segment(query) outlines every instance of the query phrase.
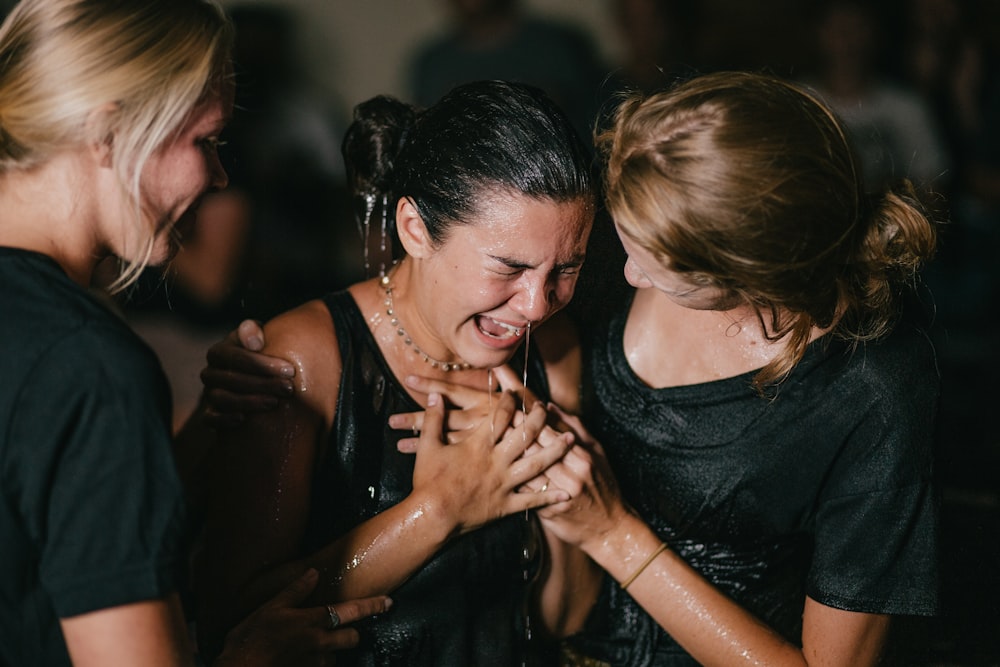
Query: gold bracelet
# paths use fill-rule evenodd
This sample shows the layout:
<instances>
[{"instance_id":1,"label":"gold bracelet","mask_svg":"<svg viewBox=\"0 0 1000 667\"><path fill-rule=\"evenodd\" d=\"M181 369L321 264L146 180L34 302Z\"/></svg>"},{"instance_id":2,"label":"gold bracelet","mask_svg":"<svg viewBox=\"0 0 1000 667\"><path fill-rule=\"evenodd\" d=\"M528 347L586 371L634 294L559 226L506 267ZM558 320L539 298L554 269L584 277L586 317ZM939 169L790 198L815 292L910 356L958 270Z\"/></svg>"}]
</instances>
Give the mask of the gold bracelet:
<instances>
[{"instance_id":1,"label":"gold bracelet","mask_svg":"<svg viewBox=\"0 0 1000 667\"><path fill-rule=\"evenodd\" d=\"M633 573L633 574L620 584L622 590L627 589L630 584L650 565L657 556L667 549L667 543L661 543L659 547L652 552L646 559Z\"/></svg>"}]
</instances>

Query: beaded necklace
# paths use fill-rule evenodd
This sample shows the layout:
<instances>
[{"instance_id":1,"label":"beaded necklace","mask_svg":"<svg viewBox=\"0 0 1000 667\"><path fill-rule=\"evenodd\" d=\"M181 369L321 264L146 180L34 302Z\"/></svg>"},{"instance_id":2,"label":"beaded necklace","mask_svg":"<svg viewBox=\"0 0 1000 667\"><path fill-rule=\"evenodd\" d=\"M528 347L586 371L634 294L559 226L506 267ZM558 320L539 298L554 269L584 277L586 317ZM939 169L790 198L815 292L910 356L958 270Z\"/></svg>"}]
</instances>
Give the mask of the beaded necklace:
<instances>
[{"instance_id":1,"label":"beaded necklace","mask_svg":"<svg viewBox=\"0 0 1000 667\"><path fill-rule=\"evenodd\" d=\"M431 357L419 348L403 327L395 314L392 293L393 289L388 275L383 275L380 282L386 297L384 303L387 315L397 334L407 346L411 347L415 353L433 368L442 370L447 372L457 370L469 370L472 365L464 361L452 362L444 362Z\"/></svg>"}]
</instances>

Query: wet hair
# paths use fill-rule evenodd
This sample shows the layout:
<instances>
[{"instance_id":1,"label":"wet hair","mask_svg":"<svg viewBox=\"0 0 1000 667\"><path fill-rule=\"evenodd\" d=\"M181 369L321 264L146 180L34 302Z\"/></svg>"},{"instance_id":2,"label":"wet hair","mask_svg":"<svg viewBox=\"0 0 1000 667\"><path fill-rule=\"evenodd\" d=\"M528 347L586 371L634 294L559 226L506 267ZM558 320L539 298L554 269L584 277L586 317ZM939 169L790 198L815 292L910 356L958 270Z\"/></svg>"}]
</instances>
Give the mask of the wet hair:
<instances>
[{"instance_id":1,"label":"wet hair","mask_svg":"<svg viewBox=\"0 0 1000 667\"><path fill-rule=\"evenodd\" d=\"M540 89L528 85L498 81L479 81L458 86L424 111L392 97L378 96L358 105L342 146L350 189L359 202L360 217L369 218L381 207L391 227L397 200L407 196L418 210L434 243L441 244L454 224L471 224L484 198L501 190L562 203L579 199L593 199L592 156L565 115Z\"/></svg>"},{"instance_id":2,"label":"wet hair","mask_svg":"<svg viewBox=\"0 0 1000 667\"><path fill-rule=\"evenodd\" d=\"M221 9L208 0L21 0L0 27L0 176L12 170L29 170L67 149L106 141L111 147L111 159L121 184L132 200L137 221L141 219L141 174L148 159L185 124L194 110L212 93L218 93L228 70L233 31ZM152 251L156 229L145 229L145 257L126 266L114 287L120 289L138 276Z\"/></svg>"},{"instance_id":3,"label":"wet hair","mask_svg":"<svg viewBox=\"0 0 1000 667\"><path fill-rule=\"evenodd\" d=\"M770 340L788 339L787 350L758 372L754 382L759 390L782 380L803 356L813 327L830 328L834 336L854 342L879 338L890 331L898 315L901 289L915 282L918 269L935 252L936 230L907 181L876 196L865 196L849 143L835 115L809 92L781 79L754 73L720 72L695 78L653 96L631 96L618 108L613 125L596 138L605 159L606 204L620 230L669 268L696 284L716 287L754 307Z\"/></svg>"}]
</instances>

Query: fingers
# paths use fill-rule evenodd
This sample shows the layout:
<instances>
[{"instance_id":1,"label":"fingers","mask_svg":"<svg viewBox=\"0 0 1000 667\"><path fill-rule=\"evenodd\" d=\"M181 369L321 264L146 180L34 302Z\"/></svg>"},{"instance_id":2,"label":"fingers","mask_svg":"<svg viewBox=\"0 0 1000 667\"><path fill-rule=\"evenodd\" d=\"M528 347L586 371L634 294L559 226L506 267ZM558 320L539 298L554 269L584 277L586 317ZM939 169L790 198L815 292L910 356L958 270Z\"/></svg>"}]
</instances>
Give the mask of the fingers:
<instances>
[{"instance_id":1,"label":"fingers","mask_svg":"<svg viewBox=\"0 0 1000 667\"><path fill-rule=\"evenodd\" d=\"M548 407L551 412L555 414L564 425L575 433L579 442L600 450L600 445L587 430L578 416L566 412L559 406L554 403L549 403Z\"/></svg>"},{"instance_id":2,"label":"fingers","mask_svg":"<svg viewBox=\"0 0 1000 667\"><path fill-rule=\"evenodd\" d=\"M230 334L226 338L210 347L206 355L209 367L219 369L234 371L239 373L290 378L295 376L296 369L292 363L284 359L267 355L245 346L243 341L237 336ZM255 340L249 344L256 345Z\"/></svg>"},{"instance_id":3,"label":"fingers","mask_svg":"<svg viewBox=\"0 0 1000 667\"><path fill-rule=\"evenodd\" d=\"M510 455L511 461L524 453L537 438L545 424L546 414L545 410L541 403L537 403L520 422L505 433L500 444ZM511 422L508 418L504 423L504 428ZM511 393L504 395L510 397Z\"/></svg>"},{"instance_id":4,"label":"fingers","mask_svg":"<svg viewBox=\"0 0 1000 667\"><path fill-rule=\"evenodd\" d=\"M331 605L339 621L338 625L346 625L364 618L384 613L392 607L392 599L386 596L373 596L375 597L363 598L341 602ZM330 619L328 610L324 608L322 610L326 615L323 621L329 628Z\"/></svg>"},{"instance_id":5,"label":"fingers","mask_svg":"<svg viewBox=\"0 0 1000 667\"><path fill-rule=\"evenodd\" d=\"M484 423L484 425L490 426L494 435L494 443L500 442L503 438L508 426L516 413L516 406L513 394L505 392L500 396L492 415ZM533 435L527 440L534 440Z\"/></svg>"},{"instance_id":6,"label":"fingers","mask_svg":"<svg viewBox=\"0 0 1000 667\"><path fill-rule=\"evenodd\" d=\"M502 365L493 369L494 375L501 389L508 391L519 392L525 388L521 377L508 365Z\"/></svg>"},{"instance_id":7,"label":"fingers","mask_svg":"<svg viewBox=\"0 0 1000 667\"><path fill-rule=\"evenodd\" d=\"M453 441L450 436L451 432L472 430L480 424L488 413L485 408L483 410L445 409L445 418L443 430L449 435L449 442ZM401 413L390 415L388 423L391 428L398 430L411 431L415 438L423 428L423 411L419 412Z\"/></svg>"},{"instance_id":8,"label":"fingers","mask_svg":"<svg viewBox=\"0 0 1000 667\"><path fill-rule=\"evenodd\" d=\"M460 408L469 408L481 403L485 400L488 392L463 385L439 379L434 379L416 375L410 375L405 378L405 384L412 389L422 394L439 393L449 405Z\"/></svg>"},{"instance_id":9,"label":"fingers","mask_svg":"<svg viewBox=\"0 0 1000 667\"><path fill-rule=\"evenodd\" d=\"M265 604L265 606L276 607L295 607L305 601L315 588L319 579L318 571L314 568L309 568L303 574L280 591Z\"/></svg>"},{"instance_id":10,"label":"fingers","mask_svg":"<svg viewBox=\"0 0 1000 667\"><path fill-rule=\"evenodd\" d=\"M284 398L290 396L294 393L293 381L289 378L271 374L264 375L248 374L210 366L203 369L200 376L202 382L206 389L216 395L211 396L213 403L221 407L226 406L227 401L236 401L238 405L244 400L255 396L262 397Z\"/></svg>"},{"instance_id":11,"label":"fingers","mask_svg":"<svg viewBox=\"0 0 1000 667\"><path fill-rule=\"evenodd\" d=\"M546 476L550 481L554 481L556 472L548 470L561 460L573 449L574 439L572 434L565 434L548 446L540 449L517 460L511 467L512 475L519 485L524 484L536 477ZM538 490L537 485L531 488Z\"/></svg>"},{"instance_id":12,"label":"fingers","mask_svg":"<svg viewBox=\"0 0 1000 667\"><path fill-rule=\"evenodd\" d=\"M521 382L523 378L508 365L504 365L499 367L494 368L493 372L501 389L512 392L522 397L523 405L526 411L530 409L538 402L537 396Z\"/></svg>"},{"instance_id":13,"label":"fingers","mask_svg":"<svg viewBox=\"0 0 1000 667\"><path fill-rule=\"evenodd\" d=\"M384 595L333 604L311 610L314 618L311 625L321 629L317 648L323 651L348 649L358 645L360 638L359 632L348 624L386 612L392 607L392 600Z\"/></svg>"}]
</instances>

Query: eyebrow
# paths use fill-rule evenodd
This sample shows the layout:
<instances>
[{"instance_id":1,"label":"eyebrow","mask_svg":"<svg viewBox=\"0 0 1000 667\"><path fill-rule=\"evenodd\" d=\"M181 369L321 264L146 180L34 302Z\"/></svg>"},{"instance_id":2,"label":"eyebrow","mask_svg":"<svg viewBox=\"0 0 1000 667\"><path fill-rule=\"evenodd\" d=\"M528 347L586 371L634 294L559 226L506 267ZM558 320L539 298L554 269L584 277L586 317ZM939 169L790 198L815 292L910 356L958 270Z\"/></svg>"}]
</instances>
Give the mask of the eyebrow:
<instances>
[{"instance_id":1,"label":"eyebrow","mask_svg":"<svg viewBox=\"0 0 1000 667\"><path fill-rule=\"evenodd\" d=\"M522 270L536 268L532 264L521 261L515 259L492 255L487 255L492 259L503 264L509 268ZM570 261L554 265L554 270L560 270L578 267L584 263L585 255L576 255Z\"/></svg>"}]
</instances>

